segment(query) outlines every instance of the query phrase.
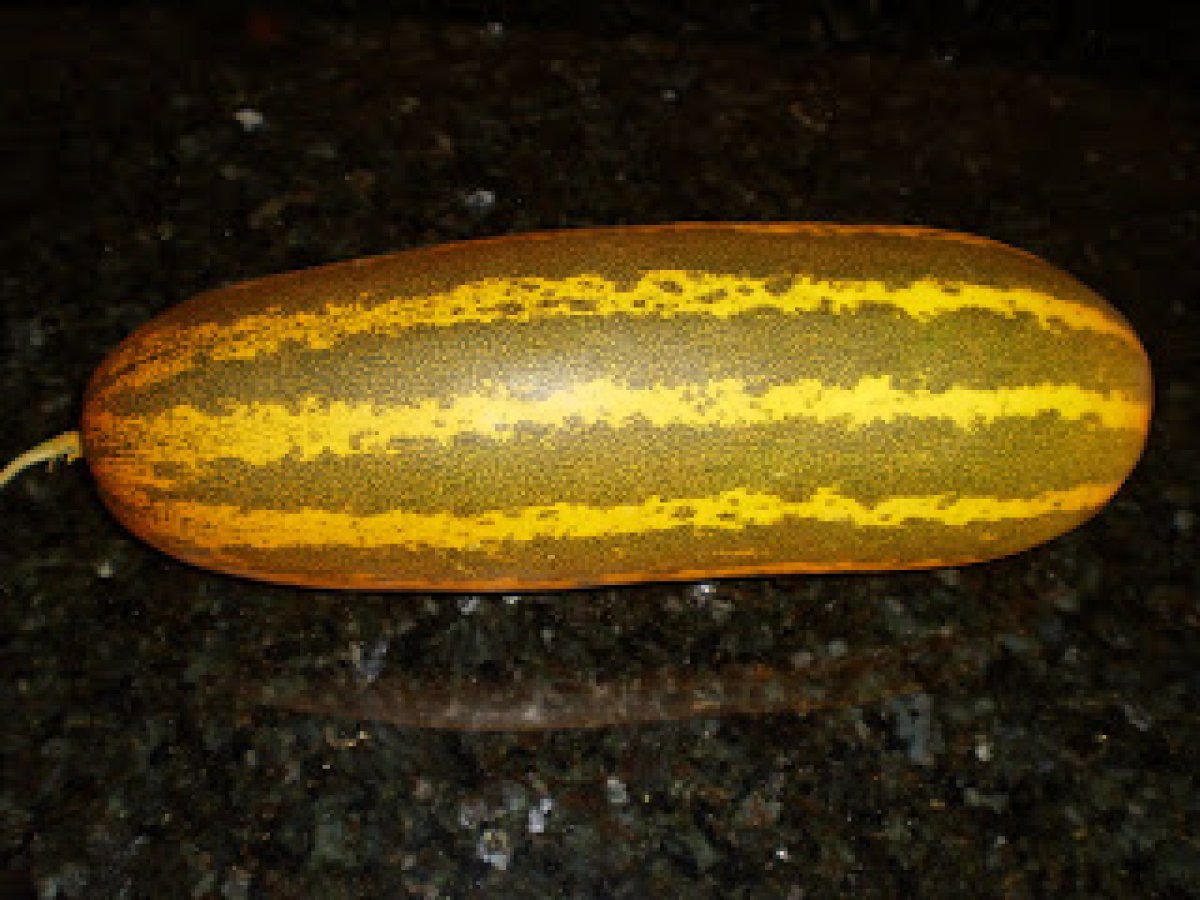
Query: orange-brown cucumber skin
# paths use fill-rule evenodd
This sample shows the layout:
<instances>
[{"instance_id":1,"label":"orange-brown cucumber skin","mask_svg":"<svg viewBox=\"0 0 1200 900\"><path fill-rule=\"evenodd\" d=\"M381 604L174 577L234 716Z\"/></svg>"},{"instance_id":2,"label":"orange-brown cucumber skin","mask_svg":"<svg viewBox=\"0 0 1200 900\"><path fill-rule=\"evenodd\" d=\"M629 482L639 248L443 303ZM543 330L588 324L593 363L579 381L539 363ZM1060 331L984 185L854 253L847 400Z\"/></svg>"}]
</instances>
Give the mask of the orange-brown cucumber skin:
<instances>
[{"instance_id":1,"label":"orange-brown cucumber skin","mask_svg":"<svg viewBox=\"0 0 1200 900\"><path fill-rule=\"evenodd\" d=\"M100 365L87 391L82 424L84 451L105 502L132 532L183 561L256 579L328 588L513 591L739 575L903 569L970 563L1017 552L1062 534L1094 514L1118 488L1142 454L1153 389L1145 351L1121 314L1074 278L1028 253L979 237L919 228L798 223L688 223L554 232L441 245L264 278L202 294L167 311L131 335Z\"/></svg>"}]
</instances>

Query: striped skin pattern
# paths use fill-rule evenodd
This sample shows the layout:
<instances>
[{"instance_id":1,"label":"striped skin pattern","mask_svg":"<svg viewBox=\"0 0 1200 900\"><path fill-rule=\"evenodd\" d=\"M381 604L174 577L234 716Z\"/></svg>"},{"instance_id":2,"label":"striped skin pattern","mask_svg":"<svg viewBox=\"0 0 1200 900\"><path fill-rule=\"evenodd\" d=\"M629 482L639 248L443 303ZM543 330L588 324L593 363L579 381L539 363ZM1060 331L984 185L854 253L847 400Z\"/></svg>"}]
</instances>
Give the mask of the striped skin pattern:
<instances>
[{"instance_id":1,"label":"striped skin pattern","mask_svg":"<svg viewBox=\"0 0 1200 900\"><path fill-rule=\"evenodd\" d=\"M546 233L444 245L265 278L203 294L168 311L133 334L103 362L87 391L82 428L84 451L106 503L130 530L168 553L202 566L275 582L338 588L441 590L522 590L751 574L903 569L968 563L1013 553L1064 533L1095 513L1118 489L1140 456L1147 433L1152 391L1147 355L1121 315L1071 276L1024 252L975 236L912 227L693 223Z\"/></svg>"}]
</instances>

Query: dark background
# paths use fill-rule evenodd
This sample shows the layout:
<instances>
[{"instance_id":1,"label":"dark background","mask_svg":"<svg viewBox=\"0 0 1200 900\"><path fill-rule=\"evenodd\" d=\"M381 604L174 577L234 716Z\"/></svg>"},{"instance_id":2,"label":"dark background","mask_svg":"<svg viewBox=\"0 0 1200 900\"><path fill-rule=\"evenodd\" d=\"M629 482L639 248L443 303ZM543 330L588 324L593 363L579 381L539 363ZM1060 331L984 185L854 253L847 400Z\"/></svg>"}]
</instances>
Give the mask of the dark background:
<instances>
[{"instance_id":1,"label":"dark background","mask_svg":"<svg viewBox=\"0 0 1200 900\"><path fill-rule=\"evenodd\" d=\"M202 289L248 276L446 240L555 227L698 219L806 219L927 224L981 233L1031 250L1078 275L1119 307L1142 336L1154 366L1158 402L1146 457L1112 505L1075 533L1016 557L960 570L883 576L765 579L516 597L341 594L256 585L188 568L143 547L106 516L83 466L28 472L0 497L0 858L0 895L258 897L501 897L1190 896L1200 890L1197 529L1200 189L1196 29L1169 4L989 2L864 3L376 4L34 6L0 12L0 91L4 459L76 423L86 378L109 348L154 313ZM742 663L812 671L814 693L795 712L538 733L462 734L383 725L352 694L375 662L383 681L485 703L492 685L537 684L551 675L618 681L682 671L709 678ZM250 703L268 683L307 697L349 686L336 717ZM945 655L920 655L923 637L942 627L955 639ZM911 667L878 667L879 653L911 659Z\"/></svg>"}]
</instances>

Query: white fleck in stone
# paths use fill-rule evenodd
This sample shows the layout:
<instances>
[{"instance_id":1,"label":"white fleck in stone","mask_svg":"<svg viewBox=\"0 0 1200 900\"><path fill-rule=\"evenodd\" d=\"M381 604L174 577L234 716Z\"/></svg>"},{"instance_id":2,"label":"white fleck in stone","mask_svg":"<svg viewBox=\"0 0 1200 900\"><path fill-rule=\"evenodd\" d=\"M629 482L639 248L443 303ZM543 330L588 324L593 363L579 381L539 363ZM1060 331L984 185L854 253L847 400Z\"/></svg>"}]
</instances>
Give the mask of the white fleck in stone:
<instances>
[{"instance_id":1,"label":"white fleck in stone","mask_svg":"<svg viewBox=\"0 0 1200 900\"><path fill-rule=\"evenodd\" d=\"M961 583L961 574L958 569L950 568L942 568L934 571L934 576L944 585L948 587L958 587Z\"/></svg>"},{"instance_id":2,"label":"white fleck in stone","mask_svg":"<svg viewBox=\"0 0 1200 900\"><path fill-rule=\"evenodd\" d=\"M546 823L546 818L539 808L534 807L529 810L527 816L527 825L528 829L531 834L540 834L545 831Z\"/></svg>"},{"instance_id":3,"label":"white fleck in stone","mask_svg":"<svg viewBox=\"0 0 1200 900\"><path fill-rule=\"evenodd\" d=\"M419 776L414 780L413 789L413 796L415 800L422 802L427 802L433 798L435 793L433 783L429 778L423 776Z\"/></svg>"},{"instance_id":4,"label":"white fleck in stone","mask_svg":"<svg viewBox=\"0 0 1200 900\"><path fill-rule=\"evenodd\" d=\"M1122 709L1128 722L1141 732L1147 732L1153 723L1152 718L1136 705L1128 702L1123 702Z\"/></svg>"},{"instance_id":5,"label":"white fleck in stone","mask_svg":"<svg viewBox=\"0 0 1200 900\"><path fill-rule=\"evenodd\" d=\"M627 787L620 779L615 776L609 776L606 780L606 791L608 800L611 805L618 806L626 805L629 801L629 797Z\"/></svg>"},{"instance_id":6,"label":"white fleck in stone","mask_svg":"<svg viewBox=\"0 0 1200 900\"><path fill-rule=\"evenodd\" d=\"M1007 808L1008 798L1003 794L987 794L969 786L964 789L963 799L966 806L976 808L985 808L997 813L1003 812Z\"/></svg>"},{"instance_id":7,"label":"white fleck in stone","mask_svg":"<svg viewBox=\"0 0 1200 900\"><path fill-rule=\"evenodd\" d=\"M547 820L553 808L553 800L548 797L544 797L528 811L528 828L531 834L541 834L546 830Z\"/></svg>"},{"instance_id":8,"label":"white fleck in stone","mask_svg":"<svg viewBox=\"0 0 1200 900\"><path fill-rule=\"evenodd\" d=\"M507 869L512 857L512 851L511 842L507 833L503 829L489 828L482 832L477 847L477 852L480 859L497 869L503 871Z\"/></svg>"},{"instance_id":9,"label":"white fleck in stone","mask_svg":"<svg viewBox=\"0 0 1200 900\"><path fill-rule=\"evenodd\" d=\"M933 698L927 694L920 693L890 700L887 705L893 719L895 736L907 744L909 758L913 763L921 765L932 765L934 761L933 745L934 741Z\"/></svg>"},{"instance_id":10,"label":"white fleck in stone","mask_svg":"<svg viewBox=\"0 0 1200 900\"><path fill-rule=\"evenodd\" d=\"M478 212L486 211L492 208L496 203L496 195L494 191L484 188L478 188L462 194L462 202L468 209Z\"/></svg>"},{"instance_id":11,"label":"white fleck in stone","mask_svg":"<svg viewBox=\"0 0 1200 900\"><path fill-rule=\"evenodd\" d=\"M795 669L805 668L813 664L815 660L815 654L807 650L799 650L790 655L790 660L791 664Z\"/></svg>"},{"instance_id":12,"label":"white fleck in stone","mask_svg":"<svg viewBox=\"0 0 1200 900\"><path fill-rule=\"evenodd\" d=\"M470 615L477 611L481 603L482 598L478 595L465 595L458 598L458 604L460 612L464 615Z\"/></svg>"},{"instance_id":13,"label":"white fleck in stone","mask_svg":"<svg viewBox=\"0 0 1200 900\"><path fill-rule=\"evenodd\" d=\"M1064 586L1053 593L1053 604L1058 611L1069 614L1073 614L1078 612L1080 608L1080 599L1078 591L1073 590Z\"/></svg>"},{"instance_id":14,"label":"white fleck in stone","mask_svg":"<svg viewBox=\"0 0 1200 900\"><path fill-rule=\"evenodd\" d=\"M991 744L985 737L980 736L976 738L975 749L975 754L977 759L982 762L989 762L993 757L993 748Z\"/></svg>"},{"instance_id":15,"label":"white fleck in stone","mask_svg":"<svg viewBox=\"0 0 1200 900\"><path fill-rule=\"evenodd\" d=\"M512 782L505 782L502 786L503 807L508 813L520 813L529 807L529 800L527 791L523 785Z\"/></svg>"},{"instance_id":16,"label":"white fleck in stone","mask_svg":"<svg viewBox=\"0 0 1200 900\"><path fill-rule=\"evenodd\" d=\"M241 108L234 113L234 119L240 124L244 131L249 132L257 131L264 127L265 123L265 117L260 111L250 108Z\"/></svg>"},{"instance_id":17,"label":"white fleck in stone","mask_svg":"<svg viewBox=\"0 0 1200 900\"><path fill-rule=\"evenodd\" d=\"M350 646L350 656L356 679L360 684L368 685L374 682L381 673L384 666L389 643L388 639L382 638L368 645L361 641L353 641Z\"/></svg>"},{"instance_id":18,"label":"white fleck in stone","mask_svg":"<svg viewBox=\"0 0 1200 900\"><path fill-rule=\"evenodd\" d=\"M459 804L459 825L465 829L473 830L479 827L487 817L487 806L481 798L470 798Z\"/></svg>"},{"instance_id":19,"label":"white fleck in stone","mask_svg":"<svg viewBox=\"0 0 1200 900\"><path fill-rule=\"evenodd\" d=\"M45 345L46 334L42 323L36 319L29 319L14 324L12 328L17 343L22 343L31 348L38 349Z\"/></svg>"}]
</instances>

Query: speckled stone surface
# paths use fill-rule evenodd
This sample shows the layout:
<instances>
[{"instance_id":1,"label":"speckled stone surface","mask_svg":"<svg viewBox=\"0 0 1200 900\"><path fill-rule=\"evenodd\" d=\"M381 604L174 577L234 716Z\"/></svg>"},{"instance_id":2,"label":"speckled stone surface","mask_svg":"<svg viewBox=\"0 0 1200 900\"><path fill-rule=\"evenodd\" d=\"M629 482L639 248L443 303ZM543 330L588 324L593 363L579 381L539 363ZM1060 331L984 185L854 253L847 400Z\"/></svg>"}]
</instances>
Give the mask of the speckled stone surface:
<instances>
[{"instance_id":1,"label":"speckled stone surface","mask_svg":"<svg viewBox=\"0 0 1200 900\"><path fill-rule=\"evenodd\" d=\"M768 579L516 597L336 594L257 585L188 568L137 544L104 513L83 466L28 472L0 496L0 871L0 893L47 897L490 897L1193 896L1200 891L1198 486L1200 329L1200 108L1188 78L1145 44L1072 38L1072 23L1001 23L1002 42L933 38L862 12L832 19L826 5L792 43L752 21L726 33L644 11L636 26L371 16L195 14L141 7L98 13L50 7L0 15L4 339L2 459L75 424L85 380L108 348L153 313L204 288L244 277L421 244L549 227L699 219L817 219L928 224L978 232L1027 248L1079 275L1123 311L1143 337L1156 369L1157 408L1147 455L1117 499L1085 528L1021 556L967 569L886 576ZM790 711L570 730L467 733L396 725L400 712L356 700L363 685L478 704L548 685L637 684L650 693L665 673L710 685L751 665L812 677Z\"/></svg>"}]
</instances>

